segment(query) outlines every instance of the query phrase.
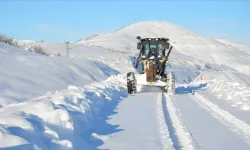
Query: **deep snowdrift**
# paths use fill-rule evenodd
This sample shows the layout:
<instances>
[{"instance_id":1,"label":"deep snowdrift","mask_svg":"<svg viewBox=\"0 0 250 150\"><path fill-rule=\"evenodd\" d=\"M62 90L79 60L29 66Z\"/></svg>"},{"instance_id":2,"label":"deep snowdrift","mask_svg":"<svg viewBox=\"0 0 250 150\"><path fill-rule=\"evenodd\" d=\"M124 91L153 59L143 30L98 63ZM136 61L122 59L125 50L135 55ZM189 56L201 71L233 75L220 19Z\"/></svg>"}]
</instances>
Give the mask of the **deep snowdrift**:
<instances>
[{"instance_id":1,"label":"deep snowdrift","mask_svg":"<svg viewBox=\"0 0 250 150\"><path fill-rule=\"evenodd\" d=\"M106 123L107 116L112 113L116 106L123 97L126 97L125 81L122 76L113 76L102 82L98 82L83 86L82 88L74 86L69 86L67 90L52 92L34 99L24 102L16 104L12 104L0 109L0 148L26 149L37 149L50 150L75 149L79 150L86 149L95 149L101 142L97 135L109 131L109 133L115 132L116 128ZM106 126L110 130L101 131L94 127L97 125L100 126Z\"/></svg>"},{"instance_id":2,"label":"deep snowdrift","mask_svg":"<svg viewBox=\"0 0 250 150\"><path fill-rule=\"evenodd\" d=\"M3 43L0 43L0 92L0 107L10 103L26 100L39 95L44 94L48 91L65 89L69 85L75 85L77 86L92 83L90 82L100 81L105 79L111 75L119 74L118 72L104 64L94 60L83 59L79 58L72 59L62 58L53 58L33 53L28 52L18 48L7 45Z\"/></svg>"}]
</instances>

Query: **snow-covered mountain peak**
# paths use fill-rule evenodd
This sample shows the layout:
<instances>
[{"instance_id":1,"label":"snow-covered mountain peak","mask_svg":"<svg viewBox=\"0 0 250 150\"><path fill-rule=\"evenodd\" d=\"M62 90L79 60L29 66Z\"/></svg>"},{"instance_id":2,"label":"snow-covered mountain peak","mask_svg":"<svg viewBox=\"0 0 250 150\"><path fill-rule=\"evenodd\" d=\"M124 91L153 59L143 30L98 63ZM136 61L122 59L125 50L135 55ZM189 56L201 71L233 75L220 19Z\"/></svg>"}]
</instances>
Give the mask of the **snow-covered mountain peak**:
<instances>
[{"instance_id":1,"label":"snow-covered mountain peak","mask_svg":"<svg viewBox=\"0 0 250 150\"><path fill-rule=\"evenodd\" d=\"M167 36L177 36L178 34L183 35L188 34L192 35L194 34L185 29L175 24L169 22L161 21L143 21L145 22L140 22L133 24L131 24L118 30L119 31L113 32L116 34L130 34L128 35L138 34L148 36L158 36L156 37L162 36L166 37Z\"/></svg>"},{"instance_id":2,"label":"snow-covered mountain peak","mask_svg":"<svg viewBox=\"0 0 250 150\"><path fill-rule=\"evenodd\" d=\"M88 43L92 45L99 45L103 46L104 41L113 43L115 42L119 42L119 40L123 40L128 45L130 41L131 42L133 43L136 41L135 38L138 34L142 37L167 37L171 39L174 41L181 38L186 38L194 36L199 36L189 31L188 30L177 25L169 22L161 21L143 21L145 22L140 22L128 25L117 30L111 33L103 34L95 36L92 37L85 40L80 41L77 43ZM124 40L125 38L127 41ZM112 45L111 43L110 46Z\"/></svg>"},{"instance_id":3,"label":"snow-covered mountain peak","mask_svg":"<svg viewBox=\"0 0 250 150\"><path fill-rule=\"evenodd\" d=\"M139 22L134 24L131 24L111 33L99 35L94 36L85 40L79 41L78 44L86 44L103 48L121 51L136 51L136 36L147 37L165 37L170 39L170 43L174 46L174 50L184 54L206 62L229 66L235 69L246 73L250 73L250 69L247 64L250 64L250 54L243 50L229 45L215 39L196 34L178 25L172 23L161 21L147 21L143 22Z\"/></svg>"}]
</instances>

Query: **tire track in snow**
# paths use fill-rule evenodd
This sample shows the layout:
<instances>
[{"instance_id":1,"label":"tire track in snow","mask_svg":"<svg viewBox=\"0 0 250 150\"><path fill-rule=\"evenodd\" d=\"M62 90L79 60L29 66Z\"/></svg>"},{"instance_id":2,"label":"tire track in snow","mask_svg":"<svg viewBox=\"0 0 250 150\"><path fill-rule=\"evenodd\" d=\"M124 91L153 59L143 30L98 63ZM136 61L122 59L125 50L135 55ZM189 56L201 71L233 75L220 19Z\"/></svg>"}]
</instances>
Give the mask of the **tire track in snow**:
<instances>
[{"instance_id":1,"label":"tire track in snow","mask_svg":"<svg viewBox=\"0 0 250 150\"><path fill-rule=\"evenodd\" d=\"M164 150L169 149L173 149L174 147L173 148L173 143L169 134L169 132L168 127L166 123L164 114L163 110L162 101L162 94L161 92L158 96L157 101L157 118L159 121L159 126L161 141L162 145Z\"/></svg>"},{"instance_id":2,"label":"tire track in snow","mask_svg":"<svg viewBox=\"0 0 250 150\"><path fill-rule=\"evenodd\" d=\"M173 147L177 150L183 149L184 150L192 150L196 149L190 135L182 124L179 117L178 117L176 108L172 102L173 99L175 99L171 97L166 94L162 93L162 108L165 120L165 122L168 128L169 134L170 137L173 143Z\"/></svg>"},{"instance_id":3,"label":"tire track in snow","mask_svg":"<svg viewBox=\"0 0 250 150\"><path fill-rule=\"evenodd\" d=\"M208 111L208 112L231 130L234 132L235 132L241 136L245 141L246 143L250 144L250 126L241 120L237 118L231 114L227 111L226 111L221 108L197 93L195 93L195 97L193 100L198 103L201 107ZM243 138L242 136L243 134Z\"/></svg>"}]
</instances>

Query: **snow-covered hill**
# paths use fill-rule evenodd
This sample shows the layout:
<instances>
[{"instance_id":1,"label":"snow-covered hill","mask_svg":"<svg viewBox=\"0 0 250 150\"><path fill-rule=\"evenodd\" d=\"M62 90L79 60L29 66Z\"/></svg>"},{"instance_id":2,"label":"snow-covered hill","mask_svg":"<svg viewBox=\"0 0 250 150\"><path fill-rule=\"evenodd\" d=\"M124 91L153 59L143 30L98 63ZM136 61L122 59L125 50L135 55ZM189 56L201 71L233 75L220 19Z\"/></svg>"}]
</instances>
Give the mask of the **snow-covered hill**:
<instances>
[{"instance_id":1,"label":"snow-covered hill","mask_svg":"<svg viewBox=\"0 0 250 150\"><path fill-rule=\"evenodd\" d=\"M90 46L86 44L79 44L72 42L69 45L69 58L82 58L92 60L97 60L113 68L121 73L124 73L133 70L130 65L131 64L129 56L133 55L134 57L133 53L129 52L125 52L117 50L110 49L106 49L98 46ZM67 57L66 50L66 44L63 42L40 42L28 40L17 40L18 44L27 47L34 45L38 45L42 47L46 53L50 55L52 57L57 57L53 55L55 54L59 54L62 55L57 58L62 58ZM124 63L128 65L129 67L124 68L123 65Z\"/></svg>"},{"instance_id":2,"label":"snow-covered hill","mask_svg":"<svg viewBox=\"0 0 250 150\"><path fill-rule=\"evenodd\" d=\"M29 52L22 49L11 46L0 42L0 92L0 105L1 107L10 103L26 100L36 96L38 96L52 90L58 90L62 89L67 88L68 85L79 85L77 86L88 84L95 81L100 81L105 79L111 75L118 74L118 72L102 63L94 60L84 59L78 58L72 59L57 57L53 58L34 53Z\"/></svg>"},{"instance_id":3,"label":"snow-covered hill","mask_svg":"<svg viewBox=\"0 0 250 150\"><path fill-rule=\"evenodd\" d=\"M114 52L115 51L110 51L106 49L102 49L97 47L90 46L85 44L79 44L72 42L69 45L69 57L75 57L94 58L98 58L102 57L109 58L113 58L119 56L120 52L116 51L117 53L114 54ZM62 42L42 42L27 40L17 40L18 44L19 44L25 47L27 46L34 45L38 45L42 47L45 51L46 53L51 54L58 53L65 57L66 55L66 43ZM122 57L121 55L120 57ZM106 52L103 52L104 51Z\"/></svg>"},{"instance_id":4,"label":"snow-covered hill","mask_svg":"<svg viewBox=\"0 0 250 150\"><path fill-rule=\"evenodd\" d=\"M146 22L141 22L129 25L123 28L112 33L104 34L92 37L78 42L80 44L86 44L108 48L117 50L130 51L136 49L136 42L135 38L139 35L142 37L165 37L169 38L176 51L178 51L186 55L205 61L218 64L222 64L227 65L245 73L250 73L250 66L249 68L250 60L250 54L235 47L223 43L216 40L217 39L208 38L198 35L179 26L168 22L152 21Z\"/></svg>"},{"instance_id":5,"label":"snow-covered hill","mask_svg":"<svg viewBox=\"0 0 250 150\"><path fill-rule=\"evenodd\" d=\"M215 39L218 41L234 48L234 49L238 49L243 51L247 53L250 53L250 45L237 42L225 39Z\"/></svg>"}]
</instances>

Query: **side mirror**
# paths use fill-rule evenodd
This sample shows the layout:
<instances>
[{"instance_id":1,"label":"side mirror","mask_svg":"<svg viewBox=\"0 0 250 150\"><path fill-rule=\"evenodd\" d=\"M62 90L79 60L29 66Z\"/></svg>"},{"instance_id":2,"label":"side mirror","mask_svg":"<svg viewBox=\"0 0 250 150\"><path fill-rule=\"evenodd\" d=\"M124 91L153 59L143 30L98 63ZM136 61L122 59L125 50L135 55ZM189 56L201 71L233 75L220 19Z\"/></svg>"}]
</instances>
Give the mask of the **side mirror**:
<instances>
[{"instance_id":1,"label":"side mirror","mask_svg":"<svg viewBox=\"0 0 250 150\"><path fill-rule=\"evenodd\" d=\"M166 49L169 49L170 47L170 45L167 41L166 45Z\"/></svg>"},{"instance_id":2,"label":"side mirror","mask_svg":"<svg viewBox=\"0 0 250 150\"><path fill-rule=\"evenodd\" d=\"M141 37L139 36L135 37L139 40L141 40Z\"/></svg>"},{"instance_id":3,"label":"side mirror","mask_svg":"<svg viewBox=\"0 0 250 150\"><path fill-rule=\"evenodd\" d=\"M137 49L141 49L141 43L137 43Z\"/></svg>"}]
</instances>

